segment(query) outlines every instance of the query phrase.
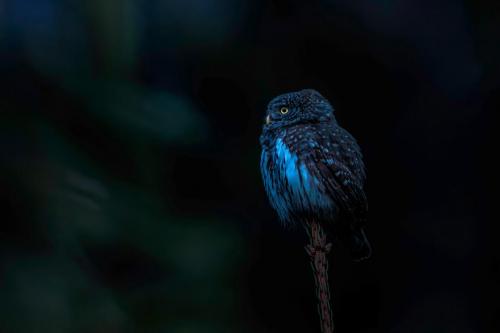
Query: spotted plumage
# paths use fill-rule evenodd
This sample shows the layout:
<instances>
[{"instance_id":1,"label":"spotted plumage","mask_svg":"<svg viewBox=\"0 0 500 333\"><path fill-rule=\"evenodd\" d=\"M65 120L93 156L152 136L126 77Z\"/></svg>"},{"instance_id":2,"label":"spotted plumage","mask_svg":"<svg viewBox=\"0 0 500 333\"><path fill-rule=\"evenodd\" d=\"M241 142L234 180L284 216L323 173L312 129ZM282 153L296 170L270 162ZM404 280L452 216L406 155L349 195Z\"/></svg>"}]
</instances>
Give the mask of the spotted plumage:
<instances>
[{"instance_id":1,"label":"spotted plumage","mask_svg":"<svg viewBox=\"0 0 500 333\"><path fill-rule=\"evenodd\" d=\"M350 249L354 259L362 259L370 255L370 247L362 228L366 222L367 202L363 188L366 176L361 151L355 139L337 123L332 106L324 97L314 90L309 89L281 95L272 100L268 105L265 125L260 139L262 147L261 168L265 188L272 206L276 211L281 221L286 224L304 223L312 219L319 221L324 228L328 229Z\"/></svg>"}]
</instances>

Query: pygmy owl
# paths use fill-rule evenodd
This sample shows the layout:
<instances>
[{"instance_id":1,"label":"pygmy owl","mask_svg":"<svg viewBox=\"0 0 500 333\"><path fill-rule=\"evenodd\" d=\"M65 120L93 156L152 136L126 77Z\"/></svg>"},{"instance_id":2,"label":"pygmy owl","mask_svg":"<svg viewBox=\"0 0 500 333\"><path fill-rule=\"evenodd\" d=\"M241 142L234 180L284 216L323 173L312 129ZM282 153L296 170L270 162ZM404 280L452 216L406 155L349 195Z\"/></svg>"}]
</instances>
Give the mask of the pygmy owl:
<instances>
[{"instance_id":1,"label":"pygmy owl","mask_svg":"<svg viewBox=\"0 0 500 333\"><path fill-rule=\"evenodd\" d=\"M316 90L308 89L279 95L268 104L265 121L260 141L262 146L261 169L264 184L270 202L283 224L317 222L350 250L353 259L360 260L370 256L371 249L363 229L367 215L367 199L363 188L366 176L361 150L356 141L346 130L339 126L335 118L333 106Z\"/></svg>"}]
</instances>

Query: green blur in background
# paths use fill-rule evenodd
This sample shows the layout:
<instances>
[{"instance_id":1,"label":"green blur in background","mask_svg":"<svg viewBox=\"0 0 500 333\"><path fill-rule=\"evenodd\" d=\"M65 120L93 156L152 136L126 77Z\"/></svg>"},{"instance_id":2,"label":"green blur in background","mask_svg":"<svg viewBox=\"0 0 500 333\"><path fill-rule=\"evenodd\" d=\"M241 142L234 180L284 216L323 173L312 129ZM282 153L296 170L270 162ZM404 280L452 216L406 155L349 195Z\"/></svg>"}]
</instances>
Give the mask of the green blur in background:
<instances>
[{"instance_id":1,"label":"green blur in background","mask_svg":"<svg viewBox=\"0 0 500 333\"><path fill-rule=\"evenodd\" d=\"M160 68L145 80L139 72L138 59L148 46L153 54L158 43L163 51L203 43L212 48L232 37L228 26L237 21L240 5L228 1L197 1L190 3L158 1L108 1L8 0L0 2L0 49L3 76L0 127L1 138L0 171L2 202L6 208L2 215L0 279L0 331L8 333L41 332L148 332L191 333L241 331L237 278L245 255L243 236L231 219L212 214L187 214L172 208L171 167L173 163L168 152L176 149L199 150L210 144L211 131L207 118L177 84L178 68L171 64L171 71ZM190 13L184 20L179 17L186 12Z\"/></svg>"}]
</instances>

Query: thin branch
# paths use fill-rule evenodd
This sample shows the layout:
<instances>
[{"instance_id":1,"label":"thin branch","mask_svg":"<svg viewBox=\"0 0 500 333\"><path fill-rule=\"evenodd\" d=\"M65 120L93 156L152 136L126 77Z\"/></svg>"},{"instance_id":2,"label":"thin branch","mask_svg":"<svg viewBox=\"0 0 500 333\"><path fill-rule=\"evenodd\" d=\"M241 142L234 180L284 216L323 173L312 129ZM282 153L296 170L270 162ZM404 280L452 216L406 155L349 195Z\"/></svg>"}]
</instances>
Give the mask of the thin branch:
<instances>
[{"instance_id":1,"label":"thin branch","mask_svg":"<svg viewBox=\"0 0 500 333\"><path fill-rule=\"evenodd\" d=\"M318 310L320 318L321 330L322 333L333 333L334 328L333 323L333 319L330 304L330 296L328 280L328 264L327 255L331 248L331 243L327 243L326 239L326 235L320 225L314 221L309 221L306 227L310 242L305 248L310 257L315 281L318 306Z\"/></svg>"}]
</instances>

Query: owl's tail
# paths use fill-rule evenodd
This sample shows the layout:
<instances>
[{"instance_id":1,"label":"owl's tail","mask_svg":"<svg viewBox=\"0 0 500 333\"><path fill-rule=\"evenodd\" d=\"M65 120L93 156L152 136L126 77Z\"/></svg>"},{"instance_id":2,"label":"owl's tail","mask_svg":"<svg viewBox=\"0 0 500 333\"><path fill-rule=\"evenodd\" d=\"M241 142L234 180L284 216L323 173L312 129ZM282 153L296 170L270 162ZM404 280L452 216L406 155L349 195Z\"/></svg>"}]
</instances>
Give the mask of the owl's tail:
<instances>
[{"instance_id":1,"label":"owl's tail","mask_svg":"<svg viewBox=\"0 0 500 333\"><path fill-rule=\"evenodd\" d=\"M349 250L354 261L361 261L367 259L371 256L372 251L371 246L368 240L362 227L355 227L357 228L352 228L349 234L344 236L346 238L342 239L344 244Z\"/></svg>"}]
</instances>

